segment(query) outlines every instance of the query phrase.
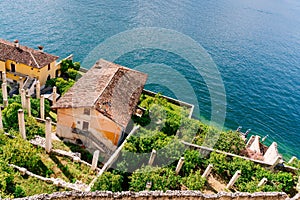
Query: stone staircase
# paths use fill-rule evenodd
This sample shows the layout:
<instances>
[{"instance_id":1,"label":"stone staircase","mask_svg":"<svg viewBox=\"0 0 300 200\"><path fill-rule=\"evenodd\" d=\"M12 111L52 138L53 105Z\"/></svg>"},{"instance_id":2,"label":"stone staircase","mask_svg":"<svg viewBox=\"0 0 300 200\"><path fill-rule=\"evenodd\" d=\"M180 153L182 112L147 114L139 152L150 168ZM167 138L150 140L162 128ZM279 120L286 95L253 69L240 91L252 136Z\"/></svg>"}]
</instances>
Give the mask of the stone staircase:
<instances>
[{"instance_id":1,"label":"stone staircase","mask_svg":"<svg viewBox=\"0 0 300 200\"><path fill-rule=\"evenodd\" d=\"M89 131L81 130L77 128L73 128L72 131L74 133L82 135L89 139L91 141L98 146L98 148L104 151L107 156L111 156L113 152L110 148L109 148L102 142L90 132Z\"/></svg>"}]
</instances>

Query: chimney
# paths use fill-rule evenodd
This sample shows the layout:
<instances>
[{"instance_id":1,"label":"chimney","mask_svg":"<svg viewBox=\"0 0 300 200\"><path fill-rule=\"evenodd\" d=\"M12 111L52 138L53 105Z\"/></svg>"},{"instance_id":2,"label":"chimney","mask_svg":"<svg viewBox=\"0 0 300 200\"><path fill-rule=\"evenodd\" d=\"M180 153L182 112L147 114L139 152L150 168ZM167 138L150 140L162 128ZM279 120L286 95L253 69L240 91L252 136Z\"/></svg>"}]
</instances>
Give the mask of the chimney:
<instances>
[{"instance_id":1,"label":"chimney","mask_svg":"<svg viewBox=\"0 0 300 200\"><path fill-rule=\"evenodd\" d=\"M43 52L44 47L40 45L39 44L38 48L40 52Z\"/></svg>"},{"instance_id":2,"label":"chimney","mask_svg":"<svg viewBox=\"0 0 300 200\"><path fill-rule=\"evenodd\" d=\"M14 46L18 48L19 48L19 41L17 40L14 41Z\"/></svg>"}]
</instances>

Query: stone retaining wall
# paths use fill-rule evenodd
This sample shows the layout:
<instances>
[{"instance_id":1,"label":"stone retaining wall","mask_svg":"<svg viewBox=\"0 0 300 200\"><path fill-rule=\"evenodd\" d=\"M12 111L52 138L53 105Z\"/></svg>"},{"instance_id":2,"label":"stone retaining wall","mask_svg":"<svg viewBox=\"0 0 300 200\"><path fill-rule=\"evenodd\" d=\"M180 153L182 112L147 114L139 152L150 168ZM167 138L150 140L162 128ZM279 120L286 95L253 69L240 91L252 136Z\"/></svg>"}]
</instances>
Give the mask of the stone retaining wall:
<instances>
[{"instance_id":1,"label":"stone retaining wall","mask_svg":"<svg viewBox=\"0 0 300 200\"><path fill-rule=\"evenodd\" d=\"M99 192L101 191L93 192L78 192L72 191L70 192L59 192L51 194L46 194L38 195L30 197L22 198L24 200L41 200L43 199L68 200L84 199L89 200L111 200L115 199L132 200L167 200L171 199L186 200L186 199L191 200L283 200L288 199L287 193L277 192L260 192L251 194L249 193L230 193L220 192L222 193L207 195L209 194L203 194L198 191L167 191L165 192L157 191L129 192L119 192L115 193L111 192Z\"/></svg>"}]
</instances>

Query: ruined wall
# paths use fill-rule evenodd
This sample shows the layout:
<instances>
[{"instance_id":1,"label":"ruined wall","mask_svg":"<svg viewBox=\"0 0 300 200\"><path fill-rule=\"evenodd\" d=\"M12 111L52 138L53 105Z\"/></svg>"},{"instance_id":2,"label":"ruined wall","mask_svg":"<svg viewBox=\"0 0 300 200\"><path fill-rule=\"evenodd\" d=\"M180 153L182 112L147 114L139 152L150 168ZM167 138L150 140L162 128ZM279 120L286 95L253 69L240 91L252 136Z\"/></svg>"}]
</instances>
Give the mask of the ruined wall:
<instances>
[{"instance_id":1,"label":"ruined wall","mask_svg":"<svg viewBox=\"0 0 300 200\"><path fill-rule=\"evenodd\" d=\"M73 200L77 199L96 200L111 200L115 199L132 200L170 200L168 199L186 200L231 200L284 200L288 198L288 197L285 193L271 192L264 193L262 192L250 194L251 193L221 193L209 195L207 194L203 194L197 191L166 191L168 192L152 191L151 192L145 191L136 193L134 192L119 192L121 193L103 192L98 191L96 192L76 192L73 191L69 192L65 192L50 194L46 194L38 195L30 197L23 198L21 199L28 200L54 199L57 200Z\"/></svg>"}]
</instances>

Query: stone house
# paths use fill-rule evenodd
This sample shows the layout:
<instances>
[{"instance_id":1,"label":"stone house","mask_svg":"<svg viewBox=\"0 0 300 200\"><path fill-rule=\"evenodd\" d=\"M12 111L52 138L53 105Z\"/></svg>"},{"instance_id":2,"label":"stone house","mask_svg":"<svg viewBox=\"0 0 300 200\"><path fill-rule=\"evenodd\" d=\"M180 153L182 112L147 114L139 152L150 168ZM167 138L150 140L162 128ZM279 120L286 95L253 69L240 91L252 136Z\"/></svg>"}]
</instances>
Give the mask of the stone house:
<instances>
[{"instance_id":1,"label":"stone house","mask_svg":"<svg viewBox=\"0 0 300 200\"><path fill-rule=\"evenodd\" d=\"M57 110L57 135L61 137L83 145L91 152L98 150L107 158L108 158L125 136L125 130L134 112L147 79L147 75L143 73L112 63L101 59L86 73L62 96L52 108Z\"/></svg>"},{"instance_id":2,"label":"stone house","mask_svg":"<svg viewBox=\"0 0 300 200\"><path fill-rule=\"evenodd\" d=\"M24 46L20 45L18 40L11 42L1 39L0 40L0 75L2 80L2 72L5 72L6 74L7 81L16 82L25 87L23 89L29 89L34 86L36 81L39 80L42 87L45 84L47 80L58 76L60 72L60 64L57 64L56 61L59 57L43 52L43 47L39 46L39 49L37 50Z\"/></svg>"}]
</instances>

